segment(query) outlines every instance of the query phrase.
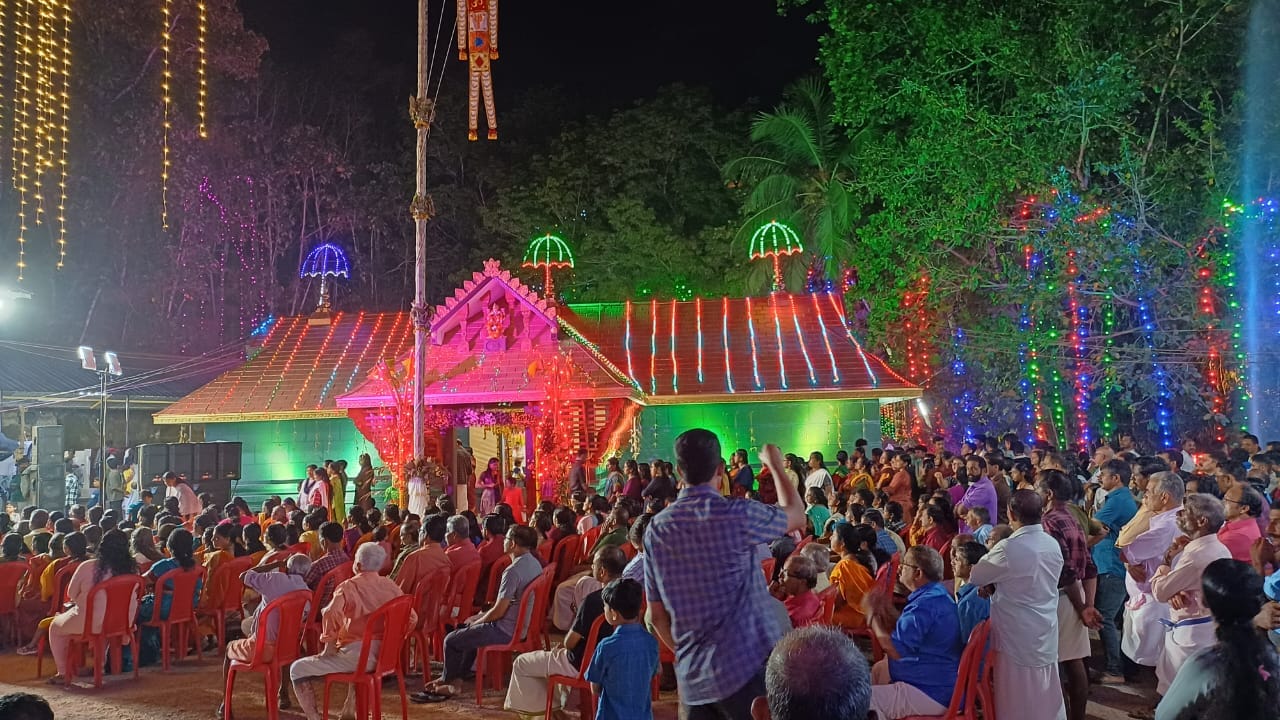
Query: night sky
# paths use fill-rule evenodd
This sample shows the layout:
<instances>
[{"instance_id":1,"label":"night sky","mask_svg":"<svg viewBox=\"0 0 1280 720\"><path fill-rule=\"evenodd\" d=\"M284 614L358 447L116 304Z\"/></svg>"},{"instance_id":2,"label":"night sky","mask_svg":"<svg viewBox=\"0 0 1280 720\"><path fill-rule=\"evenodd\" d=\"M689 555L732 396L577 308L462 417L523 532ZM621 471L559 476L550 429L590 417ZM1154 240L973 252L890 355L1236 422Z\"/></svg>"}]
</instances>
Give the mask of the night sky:
<instances>
[{"instance_id":1,"label":"night sky","mask_svg":"<svg viewBox=\"0 0 1280 720\"><path fill-rule=\"evenodd\" d=\"M499 111L522 91L542 85L560 85L573 93L592 112L601 112L649 96L658 86L678 82L710 88L720 103L733 106L755 99L771 105L790 81L815 70L819 27L808 22L801 11L779 17L775 0L654 0L635 2L564 0L503 0L500 9L499 60L493 65ZM377 43L376 57L406 85L393 101L398 110L412 87L415 46L416 0L239 0L248 26L268 39L272 61L293 68L333 59L334 46L348 33L361 32ZM465 63L459 62L449 33L454 26L454 2L449 0L440 42L448 44L449 55L437 54L451 62L445 82L465 82ZM442 0L432 0L432 25L441 18Z\"/></svg>"}]
</instances>

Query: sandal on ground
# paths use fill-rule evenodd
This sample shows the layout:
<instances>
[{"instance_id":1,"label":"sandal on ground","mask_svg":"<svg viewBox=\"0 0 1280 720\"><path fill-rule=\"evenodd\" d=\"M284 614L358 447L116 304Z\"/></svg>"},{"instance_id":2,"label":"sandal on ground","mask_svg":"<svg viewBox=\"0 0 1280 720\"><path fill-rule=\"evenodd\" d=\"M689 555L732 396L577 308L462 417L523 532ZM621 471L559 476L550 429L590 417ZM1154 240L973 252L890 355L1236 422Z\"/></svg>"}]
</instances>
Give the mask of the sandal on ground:
<instances>
[{"instance_id":1,"label":"sandal on ground","mask_svg":"<svg viewBox=\"0 0 1280 720\"><path fill-rule=\"evenodd\" d=\"M18 656L33 656L37 654L38 650L38 646L20 646L15 651Z\"/></svg>"},{"instance_id":2,"label":"sandal on ground","mask_svg":"<svg viewBox=\"0 0 1280 720\"><path fill-rule=\"evenodd\" d=\"M431 704L442 703L447 701L453 699L452 695L443 694L423 691L410 696L409 699L416 704Z\"/></svg>"}]
</instances>

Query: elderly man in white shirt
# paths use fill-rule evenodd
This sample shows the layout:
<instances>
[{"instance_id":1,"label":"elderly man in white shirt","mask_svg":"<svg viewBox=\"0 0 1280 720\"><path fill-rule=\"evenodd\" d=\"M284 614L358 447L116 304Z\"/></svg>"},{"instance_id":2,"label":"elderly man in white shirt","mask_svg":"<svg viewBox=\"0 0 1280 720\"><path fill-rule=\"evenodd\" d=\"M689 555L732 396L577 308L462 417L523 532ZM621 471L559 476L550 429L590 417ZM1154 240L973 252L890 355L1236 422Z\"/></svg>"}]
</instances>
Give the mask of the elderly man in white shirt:
<instances>
[{"instance_id":1,"label":"elderly man in white shirt","mask_svg":"<svg viewBox=\"0 0 1280 720\"><path fill-rule=\"evenodd\" d=\"M1002 716L1016 715L1020 720L1065 720L1066 712L1058 671L1058 579L1064 562L1059 543L1042 529L1041 520L1043 501L1033 490L1019 490L1012 495L1008 509L1013 535L998 544L972 568L970 581L992 596L990 613L993 649L1001 655L994 671L996 713Z\"/></svg>"},{"instance_id":2,"label":"elderly man in white shirt","mask_svg":"<svg viewBox=\"0 0 1280 720\"><path fill-rule=\"evenodd\" d=\"M1137 664L1152 667L1157 666L1163 650L1165 631L1161 623L1169 618L1169 605L1156 599L1151 592L1150 580L1164 561L1165 553L1181 533L1177 523L1177 516L1182 507L1185 485L1181 478L1172 472L1159 472L1151 475L1139 512L1122 530L1116 544L1127 567L1126 586L1129 599L1125 606L1122 640L1122 652Z\"/></svg>"},{"instance_id":3,"label":"elderly man in white shirt","mask_svg":"<svg viewBox=\"0 0 1280 720\"><path fill-rule=\"evenodd\" d=\"M1222 502L1207 494L1190 494L1184 499L1182 511L1178 515L1178 525L1185 535L1169 548L1164 560L1150 581L1151 592L1158 601L1170 603L1170 619L1165 623L1164 646L1156 671L1158 681L1157 692L1165 695L1178 670L1191 654L1214 645L1216 625L1210 612L1203 602L1201 583L1205 568L1213 561L1231 557L1229 549L1218 539L1217 532L1225 520Z\"/></svg>"}]
</instances>

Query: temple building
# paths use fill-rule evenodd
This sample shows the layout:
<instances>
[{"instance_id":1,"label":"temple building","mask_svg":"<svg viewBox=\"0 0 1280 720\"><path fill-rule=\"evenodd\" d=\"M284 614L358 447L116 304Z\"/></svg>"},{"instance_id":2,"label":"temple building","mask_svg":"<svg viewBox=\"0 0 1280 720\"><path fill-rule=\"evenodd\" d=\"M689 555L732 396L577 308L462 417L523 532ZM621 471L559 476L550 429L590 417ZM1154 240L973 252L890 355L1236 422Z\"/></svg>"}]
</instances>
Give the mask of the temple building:
<instances>
[{"instance_id":1,"label":"temple building","mask_svg":"<svg viewBox=\"0 0 1280 720\"><path fill-rule=\"evenodd\" d=\"M674 437L689 427L707 427L719 435L727 453L738 447L754 449L770 441L802 456L816 449L829 455L861 438L880 444L882 406L918 397L921 392L859 344L844 313L843 298L835 293L793 294L781 290L755 297L555 305L491 259L433 312L425 376L427 452L449 469L459 446L471 446L482 470L488 457L500 457L505 470L525 464L540 476L561 479L577 448L586 448L592 464L610 456L671 459ZM274 320L248 360L155 415L155 423L203 425L205 439L243 442L241 494L254 498L295 489L308 463L343 457L354 467L358 455L366 452L395 471L410 456L413 329L407 313L330 313L326 306L313 315Z\"/></svg>"}]
</instances>

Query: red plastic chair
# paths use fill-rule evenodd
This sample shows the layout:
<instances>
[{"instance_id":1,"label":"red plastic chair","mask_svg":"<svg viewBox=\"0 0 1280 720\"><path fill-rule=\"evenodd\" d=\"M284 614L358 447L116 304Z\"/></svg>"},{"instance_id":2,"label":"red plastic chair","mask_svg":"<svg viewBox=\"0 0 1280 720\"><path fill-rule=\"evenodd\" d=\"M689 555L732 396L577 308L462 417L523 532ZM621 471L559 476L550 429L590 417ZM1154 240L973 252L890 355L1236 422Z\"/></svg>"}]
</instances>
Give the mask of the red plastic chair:
<instances>
[{"instance_id":1,"label":"red plastic chair","mask_svg":"<svg viewBox=\"0 0 1280 720\"><path fill-rule=\"evenodd\" d=\"M454 569L449 584L448 590L439 608L433 640L433 651L436 657L443 657L443 639L450 626L460 624L476 612L476 596L481 570L481 562L475 561Z\"/></svg>"},{"instance_id":2,"label":"red plastic chair","mask_svg":"<svg viewBox=\"0 0 1280 720\"><path fill-rule=\"evenodd\" d=\"M312 549L311 543L303 542L299 542L287 548L291 554L300 554L309 555Z\"/></svg>"},{"instance_id":3,"label":"red plastic chair","mask_svg":"<svg viewBox=\"0 0 1280 720\"><path fill-rule=\"evenodd\" d=\"M352 684L356 692L356 720L364 720L368 711L372 711L371 720L380 720L384 717L381 704L381 684L384 677L391 675L396 677L401 703L403 720L408 720L408 706L404 677L399 662L415 597L404 595L387 602L370 616L363 638L356 671L349 673L331 674L324 676L324 684L322 717L329 718L329 701L331 684ZM381 642L371 670L369 668L372 645Z\"/></svg>"},{"instance_id":4,"label":"red plastic chair","mask_svg":"<svg viewBox=\"0 0 1280 720\"><path fill-rule=\"evenodd\" d=\"M220 606L197 610L197 615L210 618L213 622L215 637L220 654L225 651L226 622L229 616L243 612L243 598L244 588L240 576L256 564L252 555L246 555L224 563L214 570L213 576L209 579L209 585L225 581L226 590Z\"/></svg>"},{"instance_id":5,"label":"red plastic chair","mask_svg":"<svg viewBox=\"0 0 1280 720\"><path fill-rule=\"evenodd\" d=\"M903 720L978 720L980 702L983 716L990 718L995 717L993 698L993 655L988 647L989 633L989 621L983 621L974 628L962 654L957 675L957 679L949 705L944 714L933 716L915 715L909 716Z\"/></svg>"},{"instance_id":6,"label":"red plastic chair","mask_svg":"<svg viewBox=\"0 0 1280 720\"><path fill-rule=\"evenodd\" d=\"M492 605L496 600L499 588L502 573L511 565L512 560L510 555L505 554L492 564L490 568L486 586L485 604Z\"/></svg>"},{"instance_id":7,"label":"red plastic chair","mask_svg":"<svg viewBox=\"0 0 1280 720\"><path fill-rule=\"evenodd\" d=\"M235 680L238 673L260 673L264 675L266 706L269 720L278 720L279 714L276 700L285 670L290 664L299 658L304 624L308 613L308 606L312 601L312 593L305 590L298 590L286 594L269 603L259 615L257 627L263 631L255 633L254 653L251 662L232 661L228 666L223 703L225 720L232 720L232 700ZM268 652L272 647L266 631L268 620L273 616L279 619L273 654L268 658Z\"/></svg>"},{"instance_id":8,"label":"red plastic chair","mask_svg":"<svg viewBox=\"0 0 1280 720\"><path fill-rule=\"evenodd\" d=\"M582 542L577 536L567 536L558 542L552 554L551 561L557 565L557 572L552 585L557 586L568 578L572 574L574 569L581 561L582 556L581 552Z\"/></svg>"},{"instance_id":9,"label":"red plastic chair","mask_svg":"<svg viewBox=\"0 0 1280 720\"><path fill-rule=\"evenodd\" d=\"M558 567L553 563L543 568L540 577L546 580L546 591L537 598L538 602L535 606L534 612L541 614L540 628L543 650L549 650L551 646L549 631L550 627L549 620L551 608L551 600L556 586L552 582L558 573Z\"/></svg>"},{"instance_id":10,"label":"red plastic chair","mask_svg":"<svg viewBox=\"0 0 1280 720\"><path fill-rule=\"evenodd\" d=\"M575 676L552 674L547 679L547 702L545 710L545 717L552 718L556 686L562 686L580 691L581 701L581 718L592 718L596 717L596 699L591 691L590 683L585 676L599 638L600 629L606 621L603 615L595 620L590 628L583 654L579 673Z\"/></svg>"},{"instance_id":11,"label":"red plastic chair","mask_svg":"<svg viewBox=\"0 0 1280 720\"><path fill-rule=\"evenodd\" d=\"M477 707L483 705L484 679L491 659L509 661L515 654L543 649L541 638L546 613L544 608L540 613L540 596L550 596L550 578L545 571L524 589L517 610L516 624L511 641L505 644L484 646L479 648L476 658L476 675L475 682ZM505 678L504 670L495 666L490 676L493 689L501 689Z\"/></svg>"},{"instance_id":12,"label":"red plastic chair","mask_svg":"<svg viewBox=\"0 0 1280 720\"><path fill-rule=\"evenodd\" d=\"M829 626L833 624L833 617L837 595L837 586L831 585L817 594L821 602L818 618L814 622Z\"/></svg>"},{"instance_id":13,"label":"red plastic chair","mask_svg":"<svg viewBox=\"0 0 1280 720\"><path fill-rule=\"evenodd\" d=\"M761 564L762 569L767 584L771 582L773 579L774 570L776 566L776 558L771 557L762 561Z\"/></svg>"},{"instance_id":14,"label":"red plastic chair","mask_svg":"<svg viewBox=\"0 0 1280 720\"><path fill-rule=\"evenodd\" d=\"M144 584L142 576L128 574L110 578L97 584L90 589L84 610L85 628L80 635L71 637L68 652L67 672L64 678L65 685L69 687L73 678L77 677L85 649L93 649L94 687L101 688L106 654L110 649L112 666L118 673L122 667L122 648L126 641L131 642L134 648L140 647L138 627L135 621L136 606L135 601L141 597ZM105 597L105 606L100 630L94 633L93 628L100 591ZM135 657L133 678L139 678L139 665Z\"/></svg>"},{"instance_id":15,"label":"red plastic chair","mask_svg":"<svg viewBox=\"0 0 1280 720\"><path fill-rule=\"evenodd\" d=\"M581 537L581 549L580 560L590 557L598 540L603 528L602 524L596 526L587 530Z\"/></svg>"},{"instance_id":16,"label":"red plastic chair","mask_svg":"<svg viewBox=\"0 0 1280 720\"><path fill-rule=\"evenodd\" d=\"M537 545L537 551L538 555L541 559L543 564L551 562L552 558L552 553L556 543L549 539Z\"/></svg>"},{"instance_id":17,"label":"red plastic chair","mask_svg":"<svg viewBox=\"0 0 1280 720\"><path fill-rule=\"evenodd\" d=\"M55 576L55 590L50 600L49 618L55 616L64 609L64 604L68 601L67 592L71 577L83 560L73 560L61 566ZM37 677L41 677L43 660L47 646L47 634L40 636L37 642Z\"/></svg>"},{"instance_id":18,"label":"red plastic chair","mask_svg":"<svg viewBox=\"0 0 1280 720\"><path fill-rule=\"evenodd\" d=\"M150 619L142 622L142 626L158 628L161 634L162 671L167 672L170 667L170 641L172 631L176 630L178 659L183 659L187 656L189 633L194 633L197 623L195 611L195 596L207 570L198 565L189 570L173 569L163 574L155 581L155 599ZM167 619L161 619L161 600L165 592L171 592L170 611ZM198 640L195 644L197 657L203 661L201 644ZM166 584L172 581L172 591L166 590Z\"/></svg>"},{"instance_id":19,"label":"red plastic chair","mask_svg":"<svg viewBox=\"0 0 1280 720\"><path fill-rule=\"evenodd\" d=\"M353 562L347 562L325 573L314 588L309 617L305 623L304 630L304 636L307 649L309 653L314 654L319 652L319 637L321 633L321 619L325 600L332 597L332 593L338 585L354 576Z\"/></svg>"},{"instance_id":20,"label":"red plastic chair","mask_svg":"<svg viewBox=\"0 0 1280 720\"><path fill-rule=\"evenodd\" d=\"M629 540L620 546L624 553L624 554L628 561L634 559L638 552L634 545Z\"/></svg>"},{"instance_id":21,"label":"red plastic chair","mask_svg":"<svg viewBox=\"0 0 1280 720\"><path fill-rule=\"evenodd\" d=\"M11 589L0 593L0 619L7 618L12 630L12 636L15 646L20 644L20 637L17 608L18 604L17 588L26 574L28 567L26 563L18 561L0 563L0 588L6 588Z\"/></svg>"},{"instance_id":22,"label":"red plastic chair","mask_svg":"<svg viewBox=\"0 0 1280 720\"><path fill-rule=\"evenodd\" d=\"M450 570L442 568L426 578L418 581L414 589L414 606L418 615L416 624L410 631L404 647L403 666L407 672L415 661L419 662L422 670L424 683L430 681L430 661L433 655L432 649L437 644L441 609L450 590Z\"/></svg>"}]
</instances>

